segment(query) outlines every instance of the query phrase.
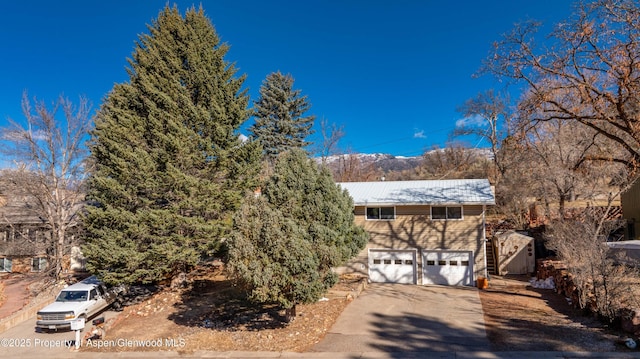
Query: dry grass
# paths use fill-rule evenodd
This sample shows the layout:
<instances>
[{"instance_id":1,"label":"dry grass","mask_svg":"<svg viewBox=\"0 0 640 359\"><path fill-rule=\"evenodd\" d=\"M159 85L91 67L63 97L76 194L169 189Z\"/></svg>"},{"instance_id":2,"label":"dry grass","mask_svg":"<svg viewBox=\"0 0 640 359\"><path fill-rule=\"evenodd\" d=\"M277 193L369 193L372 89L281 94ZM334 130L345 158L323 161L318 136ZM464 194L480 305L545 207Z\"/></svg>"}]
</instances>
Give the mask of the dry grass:
<instances>
[{"instance_id":1,"label":"dry grass","mask_svg":"<svg viewBox=\"0 0 640 359\"><path fill-rule=\"evenodd\" d=\"M208 273L199 278L195 278L190 287L182 290L162 290L136 304L128 306L110 326L104 339L109 340L127 339L136 340L161 339L162 341L174 339L183 344L173 348L164 347L160 350L175 350L186 353L201 350L232 351L285 351L304 352L320 341L350 301L344 296L306 305L298 305L296 318L290 323L284 323L284 311L269 305L262 306L249 303L227 279L223 273ZM113 347L97 349L86 348L82 350L91 351L159 350L157 348L133 348ZM351 281L347 280L337 285L340 293L348 293L354 285Z\"/></svg>"},{"instance_id":2,"label":"dry grass","mask_svg":"<svg viewBox=\"0 0 640 359\"><path fill-rule=\"evenodd\" d=\"M482 303L487 334L492 351L576 351L599 352L624 352L629 350L619 344L625 334L600 321L595 317L572 307L563 296L550 289L537 289L530 287L524 277L513 280L497 280L501 277L494 276L487 290L478 291Z\"/></svg>"}]
</instances>

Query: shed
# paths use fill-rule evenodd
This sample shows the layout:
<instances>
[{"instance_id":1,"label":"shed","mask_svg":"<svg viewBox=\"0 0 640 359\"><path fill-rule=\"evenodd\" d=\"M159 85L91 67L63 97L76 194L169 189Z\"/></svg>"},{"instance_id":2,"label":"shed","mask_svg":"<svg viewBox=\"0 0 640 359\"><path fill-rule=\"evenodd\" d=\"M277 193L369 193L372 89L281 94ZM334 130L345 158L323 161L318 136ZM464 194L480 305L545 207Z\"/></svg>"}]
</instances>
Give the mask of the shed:
<instances>
[{"instance_id":1,"label":"shed","mask_svg":"<svg viewBox=\"0 0 640 359\"><path fill-rule=\"evenodd\" d=\"M516 274L529 274L535 272L535 255L534 238L514 231L506 231L508 232L497 233L492 240L494 247L494 251L497 255L497 275Z\"/></svg>"}]
</instances>

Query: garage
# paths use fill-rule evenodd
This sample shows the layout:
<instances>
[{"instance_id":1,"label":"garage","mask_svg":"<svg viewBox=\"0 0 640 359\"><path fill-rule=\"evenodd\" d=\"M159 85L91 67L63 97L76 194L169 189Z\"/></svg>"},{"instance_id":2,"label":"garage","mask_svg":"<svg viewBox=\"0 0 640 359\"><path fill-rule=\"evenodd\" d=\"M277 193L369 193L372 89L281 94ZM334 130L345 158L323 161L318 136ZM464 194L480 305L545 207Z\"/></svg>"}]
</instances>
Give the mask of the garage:
<instances>
[{"instance_id":1,"label":"garage","mask_svg":"<svg viewBox=\"0 0 640 359\"><path fill-rule=\"evenodd\" d=\"M368 257L369 267L369 278L371 282L378 282L412 284L417 284L417 266L416 262L417 256L417 250L400 250L378 249L369 249Z\"/></svg>"},{"instance_id":2,"label":"garage","mask_svg":"<svg viewBox=\"0 0 640 359\"><path fill-rule=\"evenodd\" d=\"M473 251L441 250L424 250L422 254L423 266L423 284L426 285L434 284L439 285L448 285L469 286L473 285Z\"/></svg>"}]
</instances>

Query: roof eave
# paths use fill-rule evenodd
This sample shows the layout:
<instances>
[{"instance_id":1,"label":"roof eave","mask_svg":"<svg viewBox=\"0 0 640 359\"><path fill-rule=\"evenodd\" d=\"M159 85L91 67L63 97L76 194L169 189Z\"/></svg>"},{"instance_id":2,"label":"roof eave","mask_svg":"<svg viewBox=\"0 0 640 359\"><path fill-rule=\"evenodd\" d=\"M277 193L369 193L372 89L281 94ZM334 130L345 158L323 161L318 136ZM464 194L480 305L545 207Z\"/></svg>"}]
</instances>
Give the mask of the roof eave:
<instances>
[{"instance_id":1,"label":"roof eave","mask_svg":"<svg viewBox=\"0 0 640 359\"><path fill-rule=\"evenodd\" d=\"M414 206L423 205L433 206L431 205L440 206L463 205L463 206L472 205L486 205L491 206L495 205L495 202L437 202L439 203L431 202L395 202L391 203L387 202L362 202L360 203L354 203L354 206Z\"/></svg>"}]
</instances>

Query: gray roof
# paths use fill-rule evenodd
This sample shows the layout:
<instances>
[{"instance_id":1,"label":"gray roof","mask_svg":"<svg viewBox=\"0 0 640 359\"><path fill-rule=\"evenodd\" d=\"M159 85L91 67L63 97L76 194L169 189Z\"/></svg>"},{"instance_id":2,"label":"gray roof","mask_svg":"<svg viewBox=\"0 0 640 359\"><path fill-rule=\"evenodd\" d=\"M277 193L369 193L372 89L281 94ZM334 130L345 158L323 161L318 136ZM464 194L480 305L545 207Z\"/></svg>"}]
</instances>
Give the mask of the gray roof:
<instances>
[{"instance_id":1,"label":"gray roof","mask_svg":"<svg viewBox=\"0 0 640 359\"><path fill-rule=\"evenodd\" d=\"M346 182L338 183L342 188L347 190L352 197L355 205L427 205L431 204L440 205L454 204L463 205L495 205L495 197L489 181L485 179L458 179L456 180L433 180L399 181L359 182Z\"/></svg>"}]
</instances>

